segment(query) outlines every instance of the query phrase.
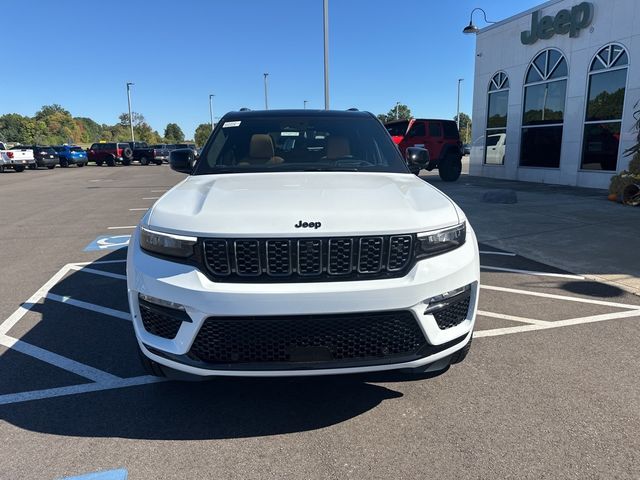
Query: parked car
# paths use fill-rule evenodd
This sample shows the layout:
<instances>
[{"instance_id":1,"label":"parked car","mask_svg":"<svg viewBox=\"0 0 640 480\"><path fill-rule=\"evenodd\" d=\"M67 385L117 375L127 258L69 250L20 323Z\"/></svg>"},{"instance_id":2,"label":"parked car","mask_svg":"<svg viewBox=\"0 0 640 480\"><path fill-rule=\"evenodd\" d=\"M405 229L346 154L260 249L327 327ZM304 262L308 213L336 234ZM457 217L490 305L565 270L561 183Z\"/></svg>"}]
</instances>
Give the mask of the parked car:
<instances>
[{"instance_id":1,"label":"parked car","mask_svg":"<svg viewBox=\"0 0 640 480\"><path fill-rule=\"evenodd\" d=\"M81 147L72 145L59 145L53 147L59 158L59 162L61 167L65 168L71 165L75 165L78 167L83 167L88 161L87 154Z\"/></svg>"},{"instance_id":2,"label":"parked car","mask_svg":"<svg viewBox=\"0 0 640 480\"><path fill-rule=\"evenodd\" d=\"M479 252L475 234L461 209L438 189L411 174L409 159L422 166L429 158L424 148L408 147L406 161L376 118L371 113L352 111L273 111L229 112L203 150L201 160L194 165L195 153L189 148L171 152L171 168L190 175L162 196L144 216L129 242L127 265L127 293L142 362L150 374L180 377L330 375L388 370L418 373L442 371L464 359L469 350L476 313L479 284Z\"/></svg>"},{"instance_id":3,"label":"parked car","mask_svg":"<svg viewBox=\"0 0 640 480\"><path fill-rule=\"evenodd\" d=\"M471 144L465 143L467 144L463 144L463 155L470 155L471 151Z\"/></svg>"},{"instance_id":4,"label":"parked car","mask_svg":"<svg viewBox=\"0 0 640 480\"><path fill-rule=\"evenodd\" d=\"M32 150L24 147L12 149L7 148L6 143L0 142L0 172L4 172L6 168L10 168L18 172L22 172L29 166L35 163L34 155Z\"/></svg>"},{"instance_id":5,"label":"parked car","mask_svg":"<svg viewBox=\"0 0 640 480\"><path fill-rule=\"evenodd\" d=\"M454 181L458 179L461 173L462 165L461 159L462 155L462 145L455 121L438 119L412 119L410 120L400 120L386 123L385 126L403 155L408 147L421 147L429 150L430 161L426 169L430 171L437 168L441 179L445 181Z\"/></svg>"},{"instance_id":6,"label":"parked car","mask_svg":"<svg viewBox=\"0 0 640 480\"><path fill-rule=\"evenodd\" d=\"M88 161L93 161L99 166L105 164L109 166L114 166L118 163L125 165L130 165L133 157L133 153L128 143L102 142L92 144L87 153Z\"/></svg>"},{"instance_id":7,"label":"parked car","mask_svg":"<svg viewBox=\"0 0 640 480\"><path fill-rule=\"evenodd\" d=\"M165 149L157 149L152 146L150 146L145 142L127 142L132 150L133 155L132 159L135 161L139 161L141 165L148 165L152 163L159 165L168 160L169 151Z\"/></svg>"},{"instance_id":8,"label":"parked car","mask_svg":"<svg viewBox=\"0 0 640 480\"><path fill-rule=\"evenodd\" d=\"M506 133L498 133L496 134L487 135L486 146L486 151L485 164L496 164L500 165L504 164L506 143Z\"/></svg>"},{"instance_id":9,"label":"parked car","mask_svg":"<svg viewBox=\"0 0 640 480\"><path fill-rule=\"evenodd\" d=\"M49 169L54 169L59 163L59 159L55 150L51 146L33 145L20 145L12 148L12 150L17 150L28 149L32 150L35 161L34 163L29 164L28 168L32 169L36 169L40 167L45 167Z\"/></svg>"},{"instance_id":10,"label":"parked car","mask_svg":"<svg viewBox=\"0 0 640 480\"><path fill-rule=\"evenodd\" d=\"M178 143L180 144L175 144L175 149L186 149L184 148L191 149L195 154L197 159L198 153L198 151L195 145L196 144L182 143Z\"/></svg>"}]
</instances>

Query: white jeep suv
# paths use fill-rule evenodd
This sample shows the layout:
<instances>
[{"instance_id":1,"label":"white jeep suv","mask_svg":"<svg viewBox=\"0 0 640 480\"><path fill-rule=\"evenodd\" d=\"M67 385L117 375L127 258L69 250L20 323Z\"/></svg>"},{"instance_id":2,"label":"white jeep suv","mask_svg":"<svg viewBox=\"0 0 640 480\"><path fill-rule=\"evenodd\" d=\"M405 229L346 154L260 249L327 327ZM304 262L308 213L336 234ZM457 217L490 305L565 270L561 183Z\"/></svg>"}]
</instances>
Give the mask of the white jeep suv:
<instances>
[{"instance_id":1,"label":"white jeep suv","mask_svg":"<svg viewBox=\"0 0 640 480\"><path fill-rule=\"evenodd\" d=\"M370 112L293 110L230 112L218 123L196 163L192 149L171 152L171 167L191 175L163 195L141 220L128 249L127 272L129 302L143 362L149 373L174 377L323 375L401 369L414 372L440 371L464 358L469 348L475 319L479 286L479 256L476 238L462 211L445 195L412 173L429 161L425 149L411 148L405 162L383 125Z\"/></svg>"}]
</instances>

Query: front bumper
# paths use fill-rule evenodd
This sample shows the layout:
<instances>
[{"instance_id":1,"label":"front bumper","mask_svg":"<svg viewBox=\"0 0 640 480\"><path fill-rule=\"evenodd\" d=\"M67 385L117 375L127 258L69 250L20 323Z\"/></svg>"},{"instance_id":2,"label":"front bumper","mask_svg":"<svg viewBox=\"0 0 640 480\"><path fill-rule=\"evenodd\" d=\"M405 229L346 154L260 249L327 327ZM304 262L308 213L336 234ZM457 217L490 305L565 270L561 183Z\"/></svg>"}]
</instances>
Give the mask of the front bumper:
<instances>
[{"instance_id":1,"label":"front bumper","mask_svg":"<svg viewBox=\"0 0 640 480\"><path fill-rule=\"evenodd\" d=\"M260 284L212 282L194 266L177 263L150 256L140 249L137 232L132 237L128 252L127 267L128 294L135 332L142 352L149 358L172 369L196 376L230 375L237 376L288 376L354 373L420 367L445 359L469 343L475 320L479 285L479 257L476 238L472 228L468 226L466 244L454 251L418 262L408 274L401 278L364 281ZM189 360L188 354L203 324L209 317L267 317L387 312L408 311L414 316L427 344L420 358L390 363L385 360L352 366L347 363L329 362L319 367L307 368L296 365L272 368L267 364L261 368L253 366L203 365ZM143 326L140 309L139 294L183 305L190 320L181 323L174 338L170 339L149 333ZM470 304L465 320L450 328L441 329L432 314L425 314L425 300L465 286L470 286Z\"/></svg>"}]
</instances>

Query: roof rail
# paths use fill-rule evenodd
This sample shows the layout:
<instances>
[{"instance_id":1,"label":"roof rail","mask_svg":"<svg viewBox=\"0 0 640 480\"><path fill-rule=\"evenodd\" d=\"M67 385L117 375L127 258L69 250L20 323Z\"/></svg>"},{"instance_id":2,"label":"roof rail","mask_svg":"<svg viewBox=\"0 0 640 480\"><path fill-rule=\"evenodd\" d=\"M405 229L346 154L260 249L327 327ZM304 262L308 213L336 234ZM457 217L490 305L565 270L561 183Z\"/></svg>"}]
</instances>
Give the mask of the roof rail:
<instances>
[{"instance_id":1,"label":"roof rail","mask_svg":"<svg viewBox=\"0 0 640 480\"><path fill-rule=\"evenodd\" d=\"M350 107L352 108L347 109L347 111L358 111L360 110L354 107Z\"/></svg>"},{"instance_id":2,"label":"roof rail","mask_svg":"<svg viewBox=\"0 0 640 480\"><path fill-rule=\"evenodd\" d=\"M244 112L251 111L251 109L246 107L243 107L239 109L240 112Z\"/></svg>"}]
</instances>

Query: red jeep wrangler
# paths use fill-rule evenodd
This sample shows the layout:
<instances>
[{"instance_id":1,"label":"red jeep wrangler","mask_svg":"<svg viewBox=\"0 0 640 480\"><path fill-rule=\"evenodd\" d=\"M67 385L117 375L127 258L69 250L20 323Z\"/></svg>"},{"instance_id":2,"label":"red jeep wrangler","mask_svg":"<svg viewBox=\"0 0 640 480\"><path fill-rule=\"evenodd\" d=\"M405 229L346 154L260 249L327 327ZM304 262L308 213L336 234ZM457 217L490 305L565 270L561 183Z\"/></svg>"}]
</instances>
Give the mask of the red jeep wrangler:
<instances>
[{"instance_id":1,"label":"red jeep wrangler","mask_svg":"<svg viewBox=\"0 0 640 480\"><path fill-rule=\"evenodd\" d=\"M430 171L437 168L441 179L448 182L457 180L461 172L462 145L456 123L452 120L430 119L412 119L410 120L399 120L386 123L385 126L403 155L408 147L421 147L427 149L431 160L426 168Z\"/></svg>"},{"instance_id":2,"label":"red jeep wrangler","mask_svg":"<svg viewBox=\"0 0 640 480\"><path fill-rule=\"evenodd\" d=\"M133 158L133 153L128 143L122 143L109 142L105 143L93 143L87 153L88 161L93 161L100 167L104 162L109 166L115 166L117 161L123 165L130 165Z\"/></svg>"}]
</instances>

